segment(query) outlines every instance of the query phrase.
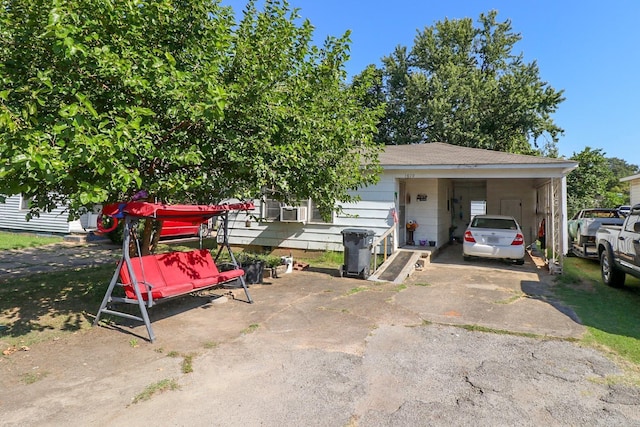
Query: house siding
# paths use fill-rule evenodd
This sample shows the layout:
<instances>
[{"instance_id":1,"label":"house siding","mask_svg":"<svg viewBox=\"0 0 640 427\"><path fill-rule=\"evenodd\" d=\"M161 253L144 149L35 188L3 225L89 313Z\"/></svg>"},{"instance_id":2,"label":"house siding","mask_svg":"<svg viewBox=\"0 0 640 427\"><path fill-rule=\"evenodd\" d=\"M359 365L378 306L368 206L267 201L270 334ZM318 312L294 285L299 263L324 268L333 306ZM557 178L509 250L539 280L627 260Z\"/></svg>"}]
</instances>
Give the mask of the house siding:
<instances>
[{"instance_id":1,"label":"house siding","mask_svg":"<svg viewBox=\"0 0 640 427\"><path fill-rule=\"evenodd\" d=\"M450 227L455 224L454 236L461 237L470 219L470 201L475 200L487 201L487 214L510 214L502 211L504 202L517 203L520 209L517 215L528 245L537 238L538 218L536 214L537 190L542 180L530 178L506 179L495 178L489 179L457 180L446 178L407 178L407 173L384 173L378 184L359 191L361 202L343 205L343 213L334 215L333 223L289 223L276 221L261 223L251 220L251 227L246 227L245 220L251 216L260 217L260 201L256 199L256 209L248 215L244 213L230 214L230 244L237 245L290 248L308 250L343 250L341 231L347 228L360 228L373 230L378 237L393 225L393 209L397 209L400 181L405 185L404 201L405 222L412 220L420 224L412 237L417 245L422 241L435 241L438 247L450 241ZM399 231L397 244L403 247L406 243L405 224L398 224ZM418 200L418 195L426 195L428 200Z\"/></svg>"},{"instance_id":2,"label":"house siding","mask_svg":"<svg viewBox=\"0 0 640 427\"><path fill-rule=\"evenodd\" d=\"M394 200L397 189L394 177L383 176L377 184L366 188L358 192L361 198L359 202L341 204L343 211L339 214L334 214L332 223L292 223L276 221L265 222L261 223L252 219L248 228L245 222L252 217L259 218L261 210L261 200L254 200L256 207L252 212L231 213L229 218L230 232L229 241L231 245L238 245L259 246L271 248L279 247L306 250L323 250L339 251L343 250L342 230L349 228L359 228L373 230L377 237L389 229L393 224L392 210L395 206Z\"/></svg>"},{"instance_id":3,"label":"house siding","mask_svg":"<svg viewBox=\"0 0 640 427\"><path fill-rule=\"evenodd\" d=\"M47 213L43 213L37 218L27 221L25 217L28 211L21 209L22 199L22 195L15 195L6 198L6 203L0 203L0 228L10 230L30 231L35 232L66 234L71 232L72 227L76 227L76 224L68 222L67 215L64 208L57 208L51 212Z\"/></svg>"},{"instance_id":4,"label":"house siding","mask_svg":"<svg viewBox=\"0 0 640 427\"><path fill-rule=\"evenodd\" d=\"M406 179L406 196L405 205L407 222L412 220L418 223L418 228L415 230L413 238L417 245L421 241L437 241L439 220L438 210L439 204L439 190L438 179L429 178ZM423 195L427 196L427 200L418 200L418 195Z\"/></svg>"},{"instance_id":5,"label":"house siding","mask_svg":"<svg viewBox=\"0 0 640 427\"><path fill-rule=\"evenodd\" d=\"M629 181L631 182L630 183L630 198L631 204L632 206L636 204L640 203L640 178Z\"/></svg>"}]
</instances>

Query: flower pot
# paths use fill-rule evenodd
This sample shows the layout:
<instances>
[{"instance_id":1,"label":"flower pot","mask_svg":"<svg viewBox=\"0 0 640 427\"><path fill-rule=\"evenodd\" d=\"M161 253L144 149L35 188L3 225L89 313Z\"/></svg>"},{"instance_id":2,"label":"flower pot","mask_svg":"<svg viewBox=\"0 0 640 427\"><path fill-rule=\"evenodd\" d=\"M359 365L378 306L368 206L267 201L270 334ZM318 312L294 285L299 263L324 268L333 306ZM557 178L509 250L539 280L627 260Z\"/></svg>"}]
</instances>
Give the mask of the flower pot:
<instances>
[{"instance_id":1,"label":"flower pot","mask_svg":"<svg viewBox=\"0 0 640 427\"><path fill-rule=\"evenodd\" d=\"M243 264L242 267L245 273L244 277L247 284L258 284L263 282L264 272L264 265L262 261L254 261L252 262Z\"/></svg>"},{"instance_id":2,"label":"flower pot","mask_svg":"<svg viewBox=\"0 0 640 427\"><path fill-rule=\"evenodd\" d=\"M274 267L270 267L264 268L264 277L269 278L278 278L285 274L287 266L285 265L281 265Z\"/></svg>"}]
</instances>

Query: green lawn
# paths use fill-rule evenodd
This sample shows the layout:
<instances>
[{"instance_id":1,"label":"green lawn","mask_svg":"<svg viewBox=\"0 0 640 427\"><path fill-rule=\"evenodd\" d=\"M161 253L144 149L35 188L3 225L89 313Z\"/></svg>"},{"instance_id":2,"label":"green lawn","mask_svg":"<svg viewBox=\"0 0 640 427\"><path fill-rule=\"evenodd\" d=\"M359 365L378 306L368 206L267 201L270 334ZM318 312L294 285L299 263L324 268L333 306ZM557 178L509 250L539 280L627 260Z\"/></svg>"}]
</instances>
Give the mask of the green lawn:
<instances>
[{"instance_id":1,"label":"green lawn","mask_svg":"<svg viewBox=\"0 0 640 427\"><path fill-rule=\"evenodd\" d=\"M621 288L611 288L602 283L599 264L595 261L571 257L565 260L563 271L563 275L559 276L554 287L554 292L562 301L573 309L584 325L588 328L588 332L584 339L585 343L608 351L640 366L640 280L627 275L626 285Z\"/></svg>"},{"instance_id":2,"label":"green lawn","mask_svg":"<svg viewBox=\"0 0 640 427\"><path fill-rule=\"evenodd\" d=\"M62 237L41 236L36 234L28 233L18 233L0 232L0 250L22 249L32 247L44 245L52 243L58 243L63 241Z\"/></svg>"}]
</instances>

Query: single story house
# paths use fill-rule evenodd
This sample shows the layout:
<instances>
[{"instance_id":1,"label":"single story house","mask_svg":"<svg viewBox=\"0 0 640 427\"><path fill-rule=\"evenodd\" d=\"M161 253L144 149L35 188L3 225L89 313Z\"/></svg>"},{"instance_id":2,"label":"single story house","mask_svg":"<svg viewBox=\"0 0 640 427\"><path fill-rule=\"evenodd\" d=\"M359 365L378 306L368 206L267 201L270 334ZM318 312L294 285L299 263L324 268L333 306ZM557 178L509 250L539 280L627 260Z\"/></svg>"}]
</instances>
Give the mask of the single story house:
<instances>
[{"instance_id":1,"label":"single story house","mask_svg":"<svg viewBox=\"0 0 640 427\"><path fill-rule=\"evenodd\" d=\"M256 209L250 212L231 213L229 217L230 244L234 245L311 250L343 250L342 230L354 228L372 230L378 237L393 230L393 249L410 246L412 239L416 245L422 242L432 242L437 248L455 239L460 239L473 214L484 212L492 214L508 214L516 218L525 234L525 241L528 246L536 241L543 219L547 245L555 257L568 252L566 189L566 175L578 166L577 161L507 153L440 143L423 144L386 146L379 159L383 170L379 183L356 191L361 201L341 205L343 210L328 221L322 219L312 200L303 201L293 206L283 206L277 201L268 199L254 200ZM11 196L0 207L0 228L57 233L74 233L95 229L96 214L90 213L77 221L67 222L65 211L61 208L26 222L25 217L28 201L19 196ZM411 236L405 226L411 220L419 226ZM561 257L550 260L550 265L561 269Z\"/></svg>"},{"instance_id":2,"label":"single story house","mask_svg":"<svg viewBox=\"0 0 640 427\"><path fill-rule=\"evenodd\" d=\"M313 250L343 250L342 230L350 228L369 229L379 236L392 228L396 229L394 248L410 246L410 242L433 242L437 248L461 237L472 215L481 212L512 215L518 220L524 233L527 246L536 241L544 218L547 244L555 255L568 253L566 189L566 175L578 166L578 162L562 159L506 153L439 143L387 146L379 158L383 171L378 184L358 190L361 201L342 205L343 211L327 222L323 221L311 199L293 206L283 206L269 199L255 200L256 211L230 215L230 244ZM418 226L413 236L408 235L406 224L410 221L416 222ZM556 265L561 269L561 259L551 259L550 266Z\"/></svg>"},{"instance_id":3,"label":"single story house","mask_svg":"<svg viewBox=\"0 0 640 427\"><path fill-rule=\"evenodd\" d=\"M633 206L636 204L640 203L640 174L630 176L626 177L620 179L621 182L630 182L630 205Z\"/></svg>"},{"instance_id":4,"label":"single story house","mask_svg":"<svg viewBox=\"0 0 640 427\"><path fill-rule=\"evenodd\" d=\"M69 221L65 207L59 207L50 212L41 213L39 217L35 217L28 221L26 220L26 216L29 211L29 199L20 194L7 197L5 203L0 203L0 229L14 230L41 233L62 234L83 233L96 228L97 213L92 212L82 215L80 219L73 221Z\"/></svg>"}]
</instances>

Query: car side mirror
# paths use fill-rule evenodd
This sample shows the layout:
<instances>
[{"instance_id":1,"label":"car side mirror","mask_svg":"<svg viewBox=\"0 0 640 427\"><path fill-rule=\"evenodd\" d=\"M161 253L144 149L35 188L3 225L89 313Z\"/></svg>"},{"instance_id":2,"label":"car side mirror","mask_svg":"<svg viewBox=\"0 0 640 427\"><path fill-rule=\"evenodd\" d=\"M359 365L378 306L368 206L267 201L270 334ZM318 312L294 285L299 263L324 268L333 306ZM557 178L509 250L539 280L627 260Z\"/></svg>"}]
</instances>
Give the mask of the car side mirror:
<instances>
[{"instance_id":1,"label":"car side mirror","mask_svg":"<svg viewBox=\"0 0 640 427\"><path fill-rule=\"evenodd\" d=\"M640 233L640 220L639 220L635 222L633 228L636 233Z\"/></svg>"}]
</instances>

